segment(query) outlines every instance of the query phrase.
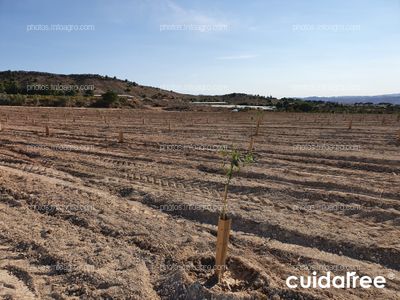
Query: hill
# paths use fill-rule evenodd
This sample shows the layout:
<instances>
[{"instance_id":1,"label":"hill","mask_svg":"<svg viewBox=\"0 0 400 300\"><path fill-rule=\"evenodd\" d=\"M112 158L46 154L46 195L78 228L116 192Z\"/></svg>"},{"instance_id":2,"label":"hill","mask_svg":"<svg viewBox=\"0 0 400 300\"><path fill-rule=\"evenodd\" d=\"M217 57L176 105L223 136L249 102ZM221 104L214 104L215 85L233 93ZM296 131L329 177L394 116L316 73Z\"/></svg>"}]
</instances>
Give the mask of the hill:
<instances>
[{"instance_id":1,"label":"hill","mask_svg":"<svg viewBox=\"0 0 400 300\"><path fill-rule=\"evenodd\" d=\"M46 104L52 106L65 106L65 101L70 102L68 106L90 106L94 104L101 95L108 91L113 91L119 95L121 100L118 105L136 107L149 105L152 106L164 106L166 101L170 104L178 104L186 98L186 95L164 90L154 87L140 85L135 82L96 74L71 74L67 75L28 71L4 71L0 73L0 93L11 95L23 95L27 105L37 105ZM49 103L51 100L57 103Z\"/></svg>"},{"instance_id":2,"label":"hill","mask_svg":"<svg viewBox=\"0 0 400 300\"><path fill-rule=\"evenodd\" d=\"M346 96L324 97L314 97L316 96L301 98L305 100L318 101L325 101L351 104L362 103L371 103L376 104L383 103L400 104L400 94L385 94L387 95L365 96Z\"/></svg>"}]
</instances>

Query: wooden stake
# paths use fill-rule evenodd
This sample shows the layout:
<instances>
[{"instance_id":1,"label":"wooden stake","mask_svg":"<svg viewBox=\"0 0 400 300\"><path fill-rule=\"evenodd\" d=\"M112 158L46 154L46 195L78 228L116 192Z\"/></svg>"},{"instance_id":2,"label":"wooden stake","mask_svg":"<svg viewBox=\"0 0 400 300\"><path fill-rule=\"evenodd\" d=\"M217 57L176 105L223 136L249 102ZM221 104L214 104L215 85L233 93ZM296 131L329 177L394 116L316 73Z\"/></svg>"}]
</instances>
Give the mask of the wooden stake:
<instances>
[{"instance_id":1,"label":"wooden stake","mask_svg":"<svg viewBox=\"0 0 400 300\"><path fill-rule=\"evenodd\" d=\"M250 142L249 146L248 151L251 152L253 151L254 137L255 136L251 136Z\"/></svg>"},{"instance_id":2,"label":"wooden stake","mask_svg":"<svg viewBox=\"0 0 400 300\"><path fill-rule=\"evenodd\" d=\"M259 117L257 121L256 132L255 131L255 136L258 136L259 132L259 128L262 121L263 116L263 112L262 112Z\"/></svg>"},{"instance_id":3,"label":"wooden stake","mask_svg":"<svg viewBox=\"0 0 400 300\"><path fill-rule=\"evenodd\" d=\"M231 224L231 218L225 218L225 219L221 216L219 219L218 224L217 243L216 252L215 269L215 273L218 278L219 283L221 278L226 268L226 264L225 266L227 256L228 244L230 234Z\"/></svg>"},{"instance_id":4,"label":"wooden stake","mask_svg":"<svg viewBox=\"0 0 400 300\"><path fill-rule=\"evenodd\" d=\"M45 135L48 136L50 135L49 128L46 124L45 129Z\"/></svg>"},{"instance_id":5,"label":"wooden stake","mask_svg":"<svg viewBox=\"0 0 400 300\"><path fill-rule=\"evenodd\" d=\"M119 143L123 143L124 142L124 138L122 130L120 133L119 131L119 136L118 141Z\"/></svg>"},{"instance_id":6,"label":"wooden stake","mask_svg":"<svg viewBox=\"0 0 400 300\"><path fill-rule=\"evenodd\" d=\"M351 121L350 119L348 128L349 130L352 129L352 120Z\"/></svg>"}]
</instances>

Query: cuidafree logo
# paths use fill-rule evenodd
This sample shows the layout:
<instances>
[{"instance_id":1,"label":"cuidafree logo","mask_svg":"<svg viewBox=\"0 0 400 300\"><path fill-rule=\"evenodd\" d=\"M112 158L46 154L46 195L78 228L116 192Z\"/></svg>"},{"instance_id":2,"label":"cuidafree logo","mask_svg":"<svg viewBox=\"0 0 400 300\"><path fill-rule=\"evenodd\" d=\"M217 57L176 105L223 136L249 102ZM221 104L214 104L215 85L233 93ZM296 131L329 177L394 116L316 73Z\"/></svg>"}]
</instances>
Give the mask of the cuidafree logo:
<instances>
[{"instance_id":1,"label":"cuidafree logo","mask_svg":"<svg viewBox=\"0 0 400 300\"><path fill-rule=\"evenodd\" d=\"M317 276L317 271L313 271L311 276L289 276L286 280L286 285L292 289L300 287L301 288L339 288L337 289L346 288L369 288L373 287L378 288L384 288L386 283L386 279L382 276L377 276L373 278L369 276L357 276L355 272L346 272L346 276L331 276L331 272L327 272L327 275Z\"/></svg>"}]
</instances>

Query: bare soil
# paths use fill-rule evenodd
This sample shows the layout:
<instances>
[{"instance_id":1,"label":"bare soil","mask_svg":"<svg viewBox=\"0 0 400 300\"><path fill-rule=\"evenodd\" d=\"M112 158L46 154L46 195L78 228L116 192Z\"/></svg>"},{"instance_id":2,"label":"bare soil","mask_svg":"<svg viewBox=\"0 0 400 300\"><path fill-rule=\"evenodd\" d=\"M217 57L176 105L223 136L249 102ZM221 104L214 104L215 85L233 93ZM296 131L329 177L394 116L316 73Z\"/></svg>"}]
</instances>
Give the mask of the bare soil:
<instances>
[{"instance_id":1,"label":"bare soil","mask_svg":"<svg viewBox=\"0 0 400 300\"><path fill-rule=\"evenodd\" d=\"M216 283L213 276L217 223L225 179L220 152L215 149L228 148L248 149L250 136L255 130L256 113L252 112L233 113L219 112L167 112L159 111L2 107L0 111L2 128L0 137L0 298L5 299L400 299L400 122L392 115L360 115L267 113L255 141L255 163L245 167L233 180L229 192L229 210L233 220L227 264L228 268L221 283ZM337 276L353 270L360 275L383 276L388 280L384 289L289 289L285 282L288 275L307 276L314 270L323 275L328 269ZM119 132L124 132L124 143L118 143ZM44 133L47 124L50 135Z\"/></svg>"}]
</instances>

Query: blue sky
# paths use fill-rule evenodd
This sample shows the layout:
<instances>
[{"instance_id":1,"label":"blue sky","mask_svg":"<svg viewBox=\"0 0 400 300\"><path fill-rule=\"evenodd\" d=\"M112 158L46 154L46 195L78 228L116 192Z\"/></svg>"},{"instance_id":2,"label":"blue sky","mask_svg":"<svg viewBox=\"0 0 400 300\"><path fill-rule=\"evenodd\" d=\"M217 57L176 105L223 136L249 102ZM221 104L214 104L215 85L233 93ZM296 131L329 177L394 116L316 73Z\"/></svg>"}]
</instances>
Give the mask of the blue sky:
<instances>
[{"instance_id":1,"label":"blue sky","mask_svg":"<svg viewBox=\"0 0 400 300\"><path fill-rule=\"evenodd\" d=\"M60 73L97 73L135 81L141 84L197 94L217 94L240 92L280 97L295 96L371 95L400 92L400 0L338 0L332 1L310 0L223 0L164 1L160 0L0 0L0 70L30 70ZM38 25L93 25L92 30L39 30Z\"/></svg>"}]
</instances>

